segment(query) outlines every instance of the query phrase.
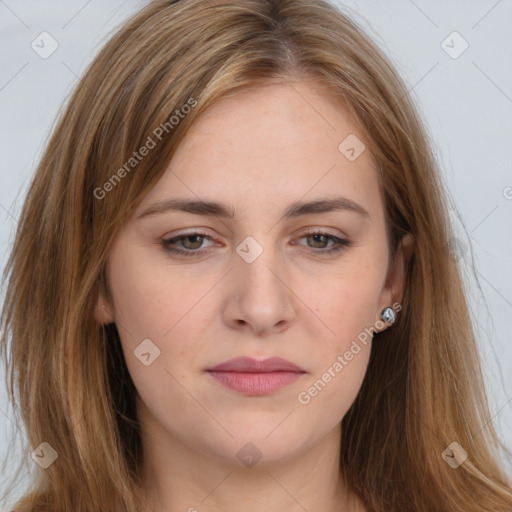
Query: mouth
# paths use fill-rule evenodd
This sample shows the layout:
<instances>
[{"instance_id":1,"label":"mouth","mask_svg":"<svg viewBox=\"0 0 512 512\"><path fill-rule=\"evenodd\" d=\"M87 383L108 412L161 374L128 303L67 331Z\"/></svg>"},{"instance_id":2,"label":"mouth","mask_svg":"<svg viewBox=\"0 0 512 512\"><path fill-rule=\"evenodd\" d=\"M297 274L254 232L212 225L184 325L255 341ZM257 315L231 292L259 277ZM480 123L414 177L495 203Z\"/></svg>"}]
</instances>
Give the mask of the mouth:
<instances>
[{"instance_id":1,"label":"mouth","mask_svg":"<svg viewBox=\"0 0 512 512\"><path fill-rule=\"evenodd\" d=\"M219 383L230 389L246 395L259 396L271 394L295 382L304 376L307 372L297 365L282 358L274 357L261 361L248 357L242 357L233 359L207 370L208 374Z\"/></svg>"}]
</instances>

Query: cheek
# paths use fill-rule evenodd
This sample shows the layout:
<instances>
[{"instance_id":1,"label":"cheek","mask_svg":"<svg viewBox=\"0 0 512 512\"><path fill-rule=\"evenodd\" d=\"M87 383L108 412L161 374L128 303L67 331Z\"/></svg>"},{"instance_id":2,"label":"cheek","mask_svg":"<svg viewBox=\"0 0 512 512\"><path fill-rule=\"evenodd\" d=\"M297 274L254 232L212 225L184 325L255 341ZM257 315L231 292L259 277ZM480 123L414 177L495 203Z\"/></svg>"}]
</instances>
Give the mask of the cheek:
<instances>
[{"instance_id":1,"label":"cheek","mask_svg":"<svg viewBox=\"0 0 512 512\"><path fill-rule=\"evenodd\" d=\"M191 377L190 370L201 358L201 352L208 340L204 333L208 326L213 307L208 295L218 279L215 275L207 279L195 279L173 268L145 264L145 258L134 250L122 252L121 246L112 251L107 274L113 299L115 321L122 341L122 347L129 372L139 393L145 401L158 403L173 388L179 389L177 382L185 382ZM149 353L150 364L146 366L137 355ZM144 351L140 350L141 346L148 347Z\"/></svg>"},{"instance_id":2,"label":"cheek","mask_svg":"<svg viewBox=\"0 0 512 512\"><path fill-rule=\"evenodd\" d=\"M147 263L147 247L137 251L132 248L124 253L130 256L121 256L122 250L119 246L112 253L108 273L108 277L112 292L116 322L121 325L131 338L152 338L165 340L181 329L183 324L189 324L187 328L198 326L200 322L191 323L189 319L200 313L202 298L214 287L216 277L198 279L178 270L177 266L156 265Z\"/></svg>"},{"instance_id":3,"label":"cheek","mask_svg":"<svg viewBox=\"0 0 512 512\"><path fill-rule=\"evenodd\" d=\"M309 417L321 416L324 424L335 424L341 420L354 402L366 374L372 345L372 336L370 328L373 324L375 298L364 294L357 295L351 294L350 298L343 295L337 301L327 302L318 306L319 316L323 312L329 323L329 331L324 330L327 334L322 336L315 350L315 371L302 387L297 397L299 408L307 406Z\"/></svg>"},{"instance_id":4,"label":"cheek","mask_svg":"<svg viewBox=\"0 0 512 512\"><path fill-rule=\"evenodd\" d=\"M330 339L330 351L343 351L346 344L350 344L349 340L356 337L359 333L374 325L376 318L376 312L384 280L384 269L381 265L354 261L354 265L348 263L342 269L316 280L315 287L311 286L312 283L302 289L301 294L305 305L315 314L318 324L325 333L326 339Z\"/></svg>"},{"instance_id":5,"label":"cheek","mask_svg":"<svg viewBox=\"0 0 512 512\"><path fill-rule=\"evenodd\" d=\"M340 420L349 409L356 397L366 373L371 350L372 334L371 328L376 322L376 310L384 278L384 268L379 264L366 263L362 259L349 265L326 279L320 279L317 286L304 294L305 302L315 314L314 323L317 327L317 339L320 332L321 342L317 343L315 349L317 364L315 373L301 389L302 395L298 395L298 403L315 410L325 418L326 422ZM313 335L316 328L311 328Z\"/></svg>"}]
</instances>

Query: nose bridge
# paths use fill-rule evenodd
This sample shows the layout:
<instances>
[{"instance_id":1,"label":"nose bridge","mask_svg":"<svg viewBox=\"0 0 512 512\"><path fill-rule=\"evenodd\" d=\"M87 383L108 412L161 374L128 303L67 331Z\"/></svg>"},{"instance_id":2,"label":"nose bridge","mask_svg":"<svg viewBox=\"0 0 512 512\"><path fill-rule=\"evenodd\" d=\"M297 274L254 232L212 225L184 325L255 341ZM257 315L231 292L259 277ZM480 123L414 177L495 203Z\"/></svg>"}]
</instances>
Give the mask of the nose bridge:
<instances>
[{"instance_id":1,"label":"nose bridge","mask_svg":"<svg viewBox=\"0 0 512 512\"><path fill-rule=\"evenodd\" d=\"M237 271L245 283L265 287L273 285L275 280L279 281L275 274L279 272L281 267L279 253L274 244L272 235L268 233L260 233L254 236L249 235L239 243L236 249L238 260L236 263Z\"/></svg>"},{"instance_id":2,"label":"nose bridge","mask_svg":"<svg viewBox=\"0 0 512 512\"><path fill-rule=\"evenodd\" d=\"M254 330L259 332L270 331L277 326L282 325L283 321L290 321L293 316L293 309L288 291L289 287L285 285L286 281L284 260L281 256L274 237L270 233L247 236L236 248L236 257L230 296L227 298L228 304L226 311L229 317L228 322L232 325L238 325L240 321L251 326Z\"/></svg>"}]
</instances>

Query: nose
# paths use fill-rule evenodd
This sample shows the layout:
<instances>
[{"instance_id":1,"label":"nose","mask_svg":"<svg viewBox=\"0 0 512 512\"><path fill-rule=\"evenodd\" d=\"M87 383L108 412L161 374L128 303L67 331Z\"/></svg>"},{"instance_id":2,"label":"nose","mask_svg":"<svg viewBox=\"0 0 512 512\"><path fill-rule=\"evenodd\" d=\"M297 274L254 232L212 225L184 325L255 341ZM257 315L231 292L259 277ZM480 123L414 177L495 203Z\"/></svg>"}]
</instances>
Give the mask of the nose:
<instances>
[{"instance_id":1,"label":"nose","mask_svg":"<svg viewBox=\"0 0 512 512\"><path fill-rule=\"evenodd\" d=\"M294 294L290 276L285 267L283 258L274 251L266 248L253 262L248 262L237 254L234 258L235 267L230 274L230 280L224 303L223 314L225 323L231 328L240 330L259 336L270 336L287 329L292 322L295 314L294 302L297 300Z\"/></svg>"}]
</instances>

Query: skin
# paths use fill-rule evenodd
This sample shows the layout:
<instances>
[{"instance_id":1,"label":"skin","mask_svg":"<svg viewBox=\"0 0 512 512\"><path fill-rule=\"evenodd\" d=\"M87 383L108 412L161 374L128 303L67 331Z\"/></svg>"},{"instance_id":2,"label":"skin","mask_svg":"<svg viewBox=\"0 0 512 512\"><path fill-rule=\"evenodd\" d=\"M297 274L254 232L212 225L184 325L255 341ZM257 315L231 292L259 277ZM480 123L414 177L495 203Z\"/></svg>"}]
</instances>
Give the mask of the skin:
<instances>
[{"instance_id":1,"label":"skin","mask_svg":"<svg viewBox=\"0 0 512 512\"><path fill-rule=\"evenodd\" d=\"M193 125L161 179L117 235L107 262L107 276L113 302L100 295L95 316L101 323L117 322L128 368L136 388L144 451L144 483L150 502L149 511L237 511L242 503L245 512L322 510L329 511L362 511L362 503L338 476L341 421L355 399L367 370L371 341L306 404L298 402L298 393L306 391L348 350L358 334L377 323L382 309L402 299L405 269L414 242L407 234L394 262L389 262L383 204L376 173L377 166L368 149L351 162L337 148L350 133L366 141L354 119L313 82L292 83L272 83L262 88L245 90L216 103ZM241 354L260 359L276 355L296 363L306 371L300 380L267 396L247 396L220 385L205 370ZM184 198L221 201L235 208L234 220L173 211L136 219L150 204L170 198ZM335 211L280 220L285 207L297 200L306 201L340 195L359 203L370 214L368 218L351 211ZM184 239L173 246L188 251L207 250L199 257L176 256L164 251L161 240L191 234L198 228L212 238ZM143 339L151 339L161 354L147 367L133 354ZM240 257L235 248L250 235L264 250L251 264ZM321 253L335 244L331 239L306 235L307 227L319 228L329 234L353 243L331 256ZM250 441L262 457L252 468L241 463L236 453Z\"/></svg>"}]
</instances>

